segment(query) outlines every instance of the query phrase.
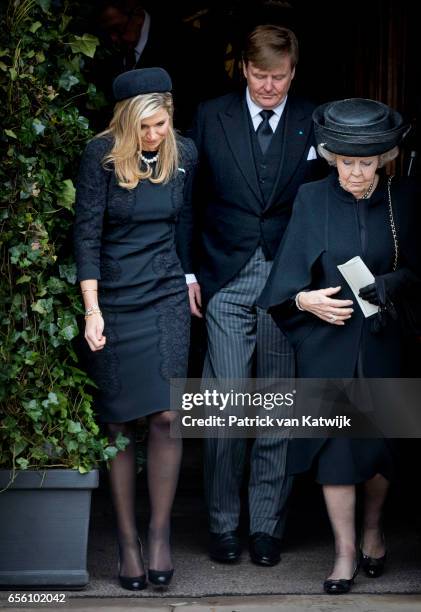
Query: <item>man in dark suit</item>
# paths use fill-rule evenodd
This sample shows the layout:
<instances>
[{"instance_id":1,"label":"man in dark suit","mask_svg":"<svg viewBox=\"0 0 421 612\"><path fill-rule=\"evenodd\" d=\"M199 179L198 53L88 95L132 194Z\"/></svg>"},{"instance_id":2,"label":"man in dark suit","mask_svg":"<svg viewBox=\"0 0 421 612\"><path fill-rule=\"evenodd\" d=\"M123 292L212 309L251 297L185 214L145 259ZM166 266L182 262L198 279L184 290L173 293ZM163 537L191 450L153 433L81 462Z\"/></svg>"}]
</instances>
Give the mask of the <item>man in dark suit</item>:
<instances>
[{"instance_id":1,"label":"man in dark suit","mask_svg":"<svg viewBox=\"0 0 421 612\"><path fill-rule=\"evenodd\" d=\"M191 133L199 152L199 191L196 204L201 220L202 257L200 263L199 277L206 314L208 342L203 375L204 379L251 378L274 378L294 376L294 361L290 345L265 312L256 307L256 301L262 290L271 268L274 256L290 217L293 200L300 184L320 177L312 126L313 104L288 94L298 57L298 44L294 33L283 27L268 25L255 28L248 38L243 58L243 71L248 84L245 92L223 96L200 104ZM274 565L280 560L280 541L284 527L286 503L291 485L290 479L285 477L286 440L260 437L255 439L251 452L249 491L250 539L251 560L262 565ZM241 553L237 530L240 511L240 487L245 464L246 440L221 438L205 439L205 487L210 519L210 556L224 563L237 560ZM199 285L192 284L189 289L199 291Z\"/></svg>"},{"instance_id":2,"label":"man in dark suit","mask_svg":"<svg viewBox=\"0 0 421 612\"><path fill-rule=\"evenodd\" d=\"M198 103L211 95L211 87L216 86L219 76L218 67L213 67L212 59L206 54L200 35L196 29L183 22L169 4L160 12L146 9L143 0L103 0L99 6L98 26L100 31L105 37L105 42L110 51L102 64L97 67L96 82L111 100L111 83L118 74L132 69L157 66L162 67L168 71L172 79L175 108L175 124L177 128L183 129L189 126ZM194 89L191 80L191 74L195 75Z\"/></svg>"}]
</instances>

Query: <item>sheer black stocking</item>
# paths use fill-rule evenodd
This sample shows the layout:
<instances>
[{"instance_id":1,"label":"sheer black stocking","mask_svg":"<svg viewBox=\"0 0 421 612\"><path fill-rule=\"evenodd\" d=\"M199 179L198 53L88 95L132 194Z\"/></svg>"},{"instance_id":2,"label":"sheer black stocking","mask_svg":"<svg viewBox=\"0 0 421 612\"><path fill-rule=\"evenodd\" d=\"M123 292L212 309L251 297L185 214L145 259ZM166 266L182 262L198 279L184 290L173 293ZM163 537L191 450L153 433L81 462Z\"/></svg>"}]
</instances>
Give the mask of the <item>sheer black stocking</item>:
<instances>
[{"instance_id":1,"label":"sheer black stocking","mask_svg":"<svg viewBox=\"0 0 421 612\"><path fill-rule=\"evenodd\" d=\"M149 430L147 460L147 471L150 502L150 519L148 535L149 557L149 568L163 571L173 569L170 548L170 515L177 485L182 452L182 440L170 437L170 424L180 416L177 412L165 411L149 416Z\"/></svg>"},{"instance_id":2,"label":"sheer black stocking","mask_svg":"<svg viewBox=\"0 0 421 612\"><path fill-rule=\"evenodd\" d=\"M110 471L110 478L111 494L115 511L116 517L120 564L120 575L130 577L140 576L145 574L136 525L135 504L136 487L135 446L135 440L136 422L112 423L107 425L111 442L120 432L131 441L124 451L119 452L111 462Z\"/></svg>"},{"instance_id":3,"label":"sheer black stocking","mask_svg":"<svg viewBox=\"0 0 421 612\"><path fill-rule=\"evenodd\" d=\"M382 557L386 551L382 530L382 512L389 486L389 482L380 474L378 474L365 483L365 501L364 516L363 533L361 545L363 552L367 555L376 558Z\"/></svg>"}]
</instances>

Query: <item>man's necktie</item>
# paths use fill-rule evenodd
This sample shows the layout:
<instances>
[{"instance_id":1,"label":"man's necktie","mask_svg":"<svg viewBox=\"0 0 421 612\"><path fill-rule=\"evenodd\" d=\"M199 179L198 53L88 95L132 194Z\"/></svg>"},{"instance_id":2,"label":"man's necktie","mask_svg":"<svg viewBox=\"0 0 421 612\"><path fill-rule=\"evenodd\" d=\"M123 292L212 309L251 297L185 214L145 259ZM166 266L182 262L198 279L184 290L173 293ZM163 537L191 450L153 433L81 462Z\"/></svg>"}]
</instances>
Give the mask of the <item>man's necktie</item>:
<instances>
[{"instance_id":1,"label":"man's necktie","mask_svg":"<svg viewBox=\"0 0 421 612\"><path fill-rule=\"evenodd\" d=\"M275 112L271 110L263 110L259 113L263 119L259 125L256 131L257 138L261 149L262 153L265 154L270 144L271 140L273 136L273 132L269 122L270 119Z\"/></svg>"}]
</instances>

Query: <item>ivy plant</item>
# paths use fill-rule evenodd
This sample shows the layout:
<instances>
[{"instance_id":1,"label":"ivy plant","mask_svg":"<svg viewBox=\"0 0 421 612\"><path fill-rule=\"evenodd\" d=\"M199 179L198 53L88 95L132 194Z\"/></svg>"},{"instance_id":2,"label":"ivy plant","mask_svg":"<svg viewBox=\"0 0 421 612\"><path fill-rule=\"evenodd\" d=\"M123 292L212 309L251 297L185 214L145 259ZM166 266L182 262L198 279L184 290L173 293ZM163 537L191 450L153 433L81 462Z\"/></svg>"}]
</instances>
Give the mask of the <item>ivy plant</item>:
<instances>
[{"instance_id":1,"label":"ivy plant","mask_svg":"<svg viewBox=\"0 0 421 612\"><path fill-rule=\"evenodd\" d=\"M1 143L3 152L0 178L0 468L19 469L71 468L83 473L112 458L127 442L120 436L113 446L102 436L94 418L90 382L80 367L73 341L78 334L77 315L82 312L71 245L75 192L73 181L83 147L92 135L81 109L101 106L101 96L84 76L85 61L94 55L99 41L90 34L79 30L73 16L78 14L78 3L43 0L15 0L1 3L0 13L2 26L0 34Z\"/></svg>"}]
</instances>

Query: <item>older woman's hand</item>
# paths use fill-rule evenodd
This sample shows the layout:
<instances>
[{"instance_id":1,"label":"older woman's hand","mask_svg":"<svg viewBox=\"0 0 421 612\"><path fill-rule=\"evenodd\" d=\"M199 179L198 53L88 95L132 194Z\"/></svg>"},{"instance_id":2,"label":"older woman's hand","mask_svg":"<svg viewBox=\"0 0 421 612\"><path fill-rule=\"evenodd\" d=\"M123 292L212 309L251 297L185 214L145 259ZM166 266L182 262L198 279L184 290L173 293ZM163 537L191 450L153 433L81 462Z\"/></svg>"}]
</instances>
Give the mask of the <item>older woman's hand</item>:
<instances>
[{"instance_id":1,"label":"older woman's hand","mask_svg":"<svg viewBox=\"0 0 421 612\"><path fill-rule=\"evenodd\" d=\"M106 338L103 334L104 326L104 322L103 318L100 313L96 313L86 318L85 333L85 338L89 346L92 351L98 351L103 349L106 342Z\"/></svg>"},{"instance_id":2,"label":"older woman's hand","mask_svg":"<svg viewBox=\"0 0 421 612\"><path fill-rule=\"evenodd\" d=\"M340 291L342 287L338 286L317 290L299 292L297 302L300 308L313 314L323 320L334 325L344 325L346 320L350 318L353 312L352 306L353 300L332 299L330 296L334 295Z\"/></svg>"}]
</instances>

